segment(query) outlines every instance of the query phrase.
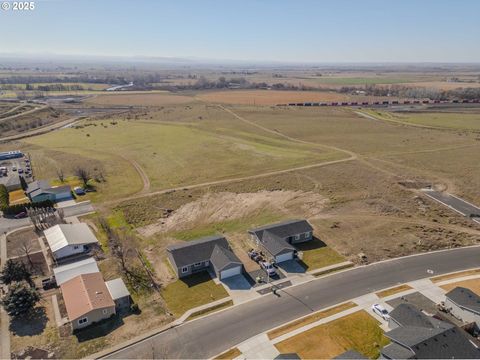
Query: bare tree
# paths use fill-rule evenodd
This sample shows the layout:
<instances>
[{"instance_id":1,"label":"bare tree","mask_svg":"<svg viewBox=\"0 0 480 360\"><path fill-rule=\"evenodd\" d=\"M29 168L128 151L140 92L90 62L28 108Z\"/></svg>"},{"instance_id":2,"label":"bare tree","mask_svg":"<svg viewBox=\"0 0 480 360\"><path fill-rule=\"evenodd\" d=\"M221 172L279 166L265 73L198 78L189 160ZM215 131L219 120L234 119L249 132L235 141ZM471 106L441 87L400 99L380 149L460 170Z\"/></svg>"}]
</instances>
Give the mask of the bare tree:
<instances>
[{"instance_id":1,"label":"bare tree","mask_svg":"<svg viewBox=\"0 0 480 360\"><path fill-rule=\"evenodd\" d=\"M34 268L34 264L32 260L30 255L32 250L32 247L29 241L24 241L21 246L21 250L27 258L28 261L31 269L33 270Z\"/></svg>"},{"instance_id":2,"label":"bare tree","mask_svg":"<svg viewBox=\"0 0 480 360\"><path fill-rule=\"evenodd\" d=\"M75 170L75 176L77 176L83 183L85 187L88 187L88 183L91 179L91 175L89 170L85 168L81 167L77 167Z\"/></svg>"},{"instance_id":3,"label":"bare tree","mask_svg":"<svg viewBox=\"0 0 480 360\"><path fill-rule=\"evenodd\" d=\"M62 169L57 169L56 173L57 175L57 177L63 184L64 180L64 173Z\"/></svg>"}]
</instances>

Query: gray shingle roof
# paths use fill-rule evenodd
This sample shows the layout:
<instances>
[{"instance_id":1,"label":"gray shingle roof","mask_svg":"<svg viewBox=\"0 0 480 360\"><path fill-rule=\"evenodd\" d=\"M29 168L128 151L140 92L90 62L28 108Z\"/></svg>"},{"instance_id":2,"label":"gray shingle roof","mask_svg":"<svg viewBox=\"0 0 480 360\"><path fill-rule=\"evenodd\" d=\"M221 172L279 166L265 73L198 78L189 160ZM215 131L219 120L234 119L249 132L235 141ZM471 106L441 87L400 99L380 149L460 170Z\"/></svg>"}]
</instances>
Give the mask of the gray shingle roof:
<instances>
[{"instance_id":1,"label":"gray shingle roof","mask_svg":"<svg viewBox=\"0 0 480 360\"><path fill-rule=\"evenodd\" d=\"M402 325L384 334L396 344L385 347L382 352L386 357L395 358L403 358L407 357L407 351L411 351L409 358L438 359L453 358L462 359L480 358L480 352L469 340L463 330L449 323L427 316L410 304L401 304L390 313L391 317ZM404 347L405 351L401 351L400 347Z\"/></svg>"},{"instance_id":2,"label":"gray shingle roof","mask_svg":"<svg viewBox=\"0 0 480 360\"><path fill-rule=\"evenodd\" d=\"M26 193L28 194L28 196L32 198L41 194L47 193L52 194L58 194L71 191L71 189L69 185L65 185L56 187L51 187L48 181L43 180L39 180L33 182L28 185Z\"/></svg>"},{"instance_id":3,"label":"gray shingle roof","mask_svg":"<svg viewBox=\"0 0 480 360\"><path fill-rule=\"evenodd\" d=\"M429 328L433 327L438 326L440 321L436 319L430 317L426 315L421 311L411 304L406 304L404 303L399 305L393 310L389 314L392 319L402 326L425 327Z\"/></svg>"},{"instance_id":4,"label":"gray shingle roof","mask_svg":"<svg viewBox=\"0 0 480 360\"><path fill-rule=\"evenodd\" d=\"M381 350L381 354L385 357L389 359L408 359L415 355L414 354L414 353L408 349L396 343L390 343L390 344L386 346Z\"/></svg>"},{"instance_id":5,"label":"gray shingle roof","mask_svg":"<svg viewBox=\"0 0 480 360\"><path fill-rule=\"evenodd\" d=\"M264 232L261 242L265 248L272 256L276 256L294 251L296 250L295 247L285 241L281 238L269 232Z\"/></svg>"},{"instance_id":6,"label":"gray shingle roof","mask_svg":"<svg viewBox=\"0 0 480 360\"><path fill-rule=\"evenodd\" d=\"M294 235L303 233L313 231L312 226L305 220L300 220L296 219L268 225L261 227L249 230L249 233L254 234L261 240L263 236L264 232L269 232L283 239Z\"/></svg>"},{"instance_id":7,"label":"gray shingle roof","mask_svg":"<svg viewBox=\"0 0 480 360\"><path fill-rule=\"evenodd\" d=\"M226 239L221 236L208 236L200 239L173 245L167 247L167 251L170 252L178 268L200 262L210 260L214 249L216 245L228 249L229 245Z\"/></svg>"},{"instance_id":8,"label":"gray shingle roof","mask_svg":"<svg viewBox=\"0 0 480 360\"><path fill-rule=\"evenodd\" d=\"M369 359L358 352L354 350L349 350L345 352L333 358L334 359L357 360L355 359Z\"/></svg>"},{"instance_id":9,"label":"gray shingle roof","mask_svg":"<svg viewBox=\"0 0 480 360\"><path fill-rule=\"evenodd\" d=\"M459 306L480 314L480 297L475 293L469 289L462 287L456 287L446 294L446 297Z\"/></svg>"},{"instance_id":10,"label":"gray shingle roof","mask_svg":"<svg viewBox=\"0 0 480 360\"><path fill-rule=\"evenodd\" d=\"M221 246L215 245L213 251L211 255L210 261L214 267L217 272L228 269L235 266L242 265L242 263L236 255L231 251L227 248Z\"/></svg>"}]
</instances>

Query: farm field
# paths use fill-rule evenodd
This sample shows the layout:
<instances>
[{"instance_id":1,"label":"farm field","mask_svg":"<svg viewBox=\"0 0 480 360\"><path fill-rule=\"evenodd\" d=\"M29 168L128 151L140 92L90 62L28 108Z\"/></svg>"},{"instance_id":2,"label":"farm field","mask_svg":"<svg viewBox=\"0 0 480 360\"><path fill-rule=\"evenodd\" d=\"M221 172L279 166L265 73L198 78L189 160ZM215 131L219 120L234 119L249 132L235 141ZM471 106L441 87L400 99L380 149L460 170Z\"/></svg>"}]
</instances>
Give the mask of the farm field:
<instances>
[{"instance_id":1,"label":"farm field","mask_svg":"<svg viewBox=\"0 0 480 360\"><path fill-rule=\"evenodd\" d=\"M196 101L192 97L180 95L172 94L165 91L152 91L150 92L117 92L113 94L98 95L87 100L85 103L95 105L114 105L137 106L160 106L168 104L181 104Z\"/></svg>"},{"instance_id":2,"label":"farm field","mask_svg":"<svg viewBox=\"0 0 480 360\"><path fill-rule=\"evenodd\" d=\"M224 91L216 91L203 93L196 96L198 99L215 103L253 105L273 105L292 102L301 102L344 101L350 98L346 95L330 92L296 91L255 90L228 90Z\"/></svg>"}]
</instances>

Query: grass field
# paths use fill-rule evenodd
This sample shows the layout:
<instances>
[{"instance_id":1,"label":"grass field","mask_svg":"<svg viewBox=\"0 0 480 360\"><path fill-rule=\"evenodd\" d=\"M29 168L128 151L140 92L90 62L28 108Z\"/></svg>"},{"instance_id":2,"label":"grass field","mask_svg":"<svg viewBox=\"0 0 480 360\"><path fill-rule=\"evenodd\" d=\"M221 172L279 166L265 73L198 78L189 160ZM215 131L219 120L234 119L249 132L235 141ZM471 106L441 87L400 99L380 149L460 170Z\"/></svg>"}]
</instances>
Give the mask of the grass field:
<instances>
[{"instance_id":1,"label":"grass field","mask_svg":"<svg viewBox=\"0 0 480 360\"><path fill-rule=\"evenodd\" d=\"M378 358L380 348L388 344L389 340L383 335L383 331L379 328L379 323L364 311L360 311L355 313L314 328L276 344L277 349L282 353L298 353L302 359L330 359L348 350L354 349L368 358Z\"/></svg>"},{"instance_id":2,"label":"grass field","mask_svg":"<svg viewBox=\"0 0 480 360\"><path fill-rule=\"evenodd\" d=\"M130 161L135 161L143 168L150 180L152 189L160 189L249 175L317 162L339 158L337 153L317 150L310 147L259 135L239 133L238 137L230 136L226 137L205 131L199 127L156 123L121 121L114 125L97 121L80 129L66 129L23 140L28 144L27 151L31 154L37 177L50 179L55 178L56 169L61 167L68 176L75 166L89 163L90 168L103 169L108 182L99 185L99 195L91 197L95 200L118 197L139 191L143 186Z\"/></svg>"},{"instance_id":3,"label":"grass field","mask_svg":"<svg viewBox=\"0 0 480 360\"><path fill-rule=\"evenodd\" d=\"M215 103L253 105L273 105L292 102L317 102L340 101L344 101L348 99L348 96L332 92L295 91L256 90L226 90L228 91L209 92L203 93L196 96L199 99Z\"/></svg>"},{"instance_id":4,"label":"grass field","mask_svg":"<svg viewBox=\"0 0 480 360\"><path fill-rule=\"evenodd\" d=\"M401 122L407 124L426 126L437 127L448 129L461 130L480 130L480 110L477 110L477 113L466 113L460 112L456 113L436 112L400 112L371 111L372 114L386 121L390 121Z\"/></svg>"}]
</instances>

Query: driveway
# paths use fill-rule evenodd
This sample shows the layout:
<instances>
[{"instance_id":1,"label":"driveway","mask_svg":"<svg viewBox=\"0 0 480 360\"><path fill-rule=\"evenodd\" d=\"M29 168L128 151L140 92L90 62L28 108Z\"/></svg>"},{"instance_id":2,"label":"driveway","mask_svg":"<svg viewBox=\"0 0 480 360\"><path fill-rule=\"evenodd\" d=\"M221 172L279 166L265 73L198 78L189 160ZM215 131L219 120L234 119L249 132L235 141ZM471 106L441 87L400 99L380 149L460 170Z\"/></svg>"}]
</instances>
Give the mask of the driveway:
<instances>
[{"instance_id":1,"label":"driveway","mask_svg":"<svg viewBox=\"0 0 480 360\"><path fill-rule=\"evenodd\" d=\"M306 269L296 260L289 260L277 264L280 269L289 276L289 275L302 274L306 272Z\"/></svg>"}]
</instances>

